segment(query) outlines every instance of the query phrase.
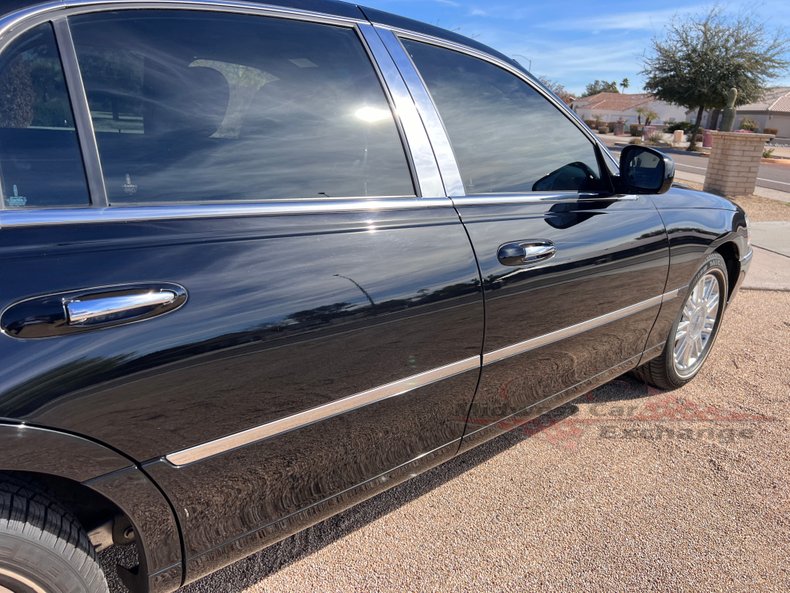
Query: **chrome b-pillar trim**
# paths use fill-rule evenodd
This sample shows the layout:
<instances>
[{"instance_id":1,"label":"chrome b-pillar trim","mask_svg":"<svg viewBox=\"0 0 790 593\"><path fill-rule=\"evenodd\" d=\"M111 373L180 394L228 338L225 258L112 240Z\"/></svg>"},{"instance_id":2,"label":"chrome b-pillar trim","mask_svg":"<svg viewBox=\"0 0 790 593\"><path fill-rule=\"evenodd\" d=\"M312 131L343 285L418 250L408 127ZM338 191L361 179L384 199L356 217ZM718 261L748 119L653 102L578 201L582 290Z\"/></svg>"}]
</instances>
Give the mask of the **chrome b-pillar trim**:
<instances>
[{"instance_id":1,"label":"chrome b-pillar trim","mask_svg":"<svg viewBox=\"0 0 790 593\"><path fill-rule=\"evenodd\" d=\"M465 196L465 191L461 175L446 130L431 96L428 91L422 78L402 44L395 34L389 29L376 28L378 34L399 70L404 80L427 132L436 157L446 191L449 196Z\"/></svg>"},{"instance_id":2,"label":"chrome b-pillar trim","mask_svg":"<svg viewBox=\"0 0 790 593\"><path fill-rule=\"evenodd\" d=\"M397 113L404 131L420 187L420 196L431 198L445 195L445 190L433 150L427 133L411 95L394 61L374 27L364 24L356 25L374 58L391 94Z\"/></svg>"}]
</instances>

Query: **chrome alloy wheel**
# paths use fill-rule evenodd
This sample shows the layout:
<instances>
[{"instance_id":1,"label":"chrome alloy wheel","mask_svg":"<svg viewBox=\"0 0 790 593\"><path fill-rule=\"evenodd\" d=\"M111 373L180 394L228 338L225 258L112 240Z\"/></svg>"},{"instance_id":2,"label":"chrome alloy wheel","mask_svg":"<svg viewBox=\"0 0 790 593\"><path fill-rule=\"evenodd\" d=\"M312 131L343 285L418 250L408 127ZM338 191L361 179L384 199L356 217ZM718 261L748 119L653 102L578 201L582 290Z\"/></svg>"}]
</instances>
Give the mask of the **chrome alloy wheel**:
<instances>
[{"instance_id":1,"label":"chrome alloy wheel","mask_svg":"<svg viewBox=\"0 0 790 593\"><path fill-rule=\"evenodd\" d=\"M678 324L675 336L673 357L675 370L682 379L694 374L702 363L707 353L719 316L721 301L720 279L718 273L710 272L701 277L691 291L684 305L681 318Z\"/></svg>"}]
</instances>

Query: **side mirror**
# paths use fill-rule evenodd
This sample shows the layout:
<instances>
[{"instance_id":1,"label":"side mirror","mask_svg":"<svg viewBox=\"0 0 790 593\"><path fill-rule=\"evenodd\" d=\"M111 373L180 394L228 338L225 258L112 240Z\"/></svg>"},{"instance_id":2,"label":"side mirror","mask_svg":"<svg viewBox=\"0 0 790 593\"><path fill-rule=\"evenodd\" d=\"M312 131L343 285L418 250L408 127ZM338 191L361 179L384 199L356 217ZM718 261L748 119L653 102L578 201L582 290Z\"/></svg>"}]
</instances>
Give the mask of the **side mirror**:
<instances>
[{"instance_id":1,"label":"side mirror","mask_svg":"<svg viewBox=\"0 0 790 593\"><path fill-rule=\"evenodd\" d=\"M657 150L644 146L630 145L623 148L620 158L620 174L618 188L618 193L645 194L660 194L668 191L674 181L675 165L671 158Z\"/></svg>"}]
</instances>

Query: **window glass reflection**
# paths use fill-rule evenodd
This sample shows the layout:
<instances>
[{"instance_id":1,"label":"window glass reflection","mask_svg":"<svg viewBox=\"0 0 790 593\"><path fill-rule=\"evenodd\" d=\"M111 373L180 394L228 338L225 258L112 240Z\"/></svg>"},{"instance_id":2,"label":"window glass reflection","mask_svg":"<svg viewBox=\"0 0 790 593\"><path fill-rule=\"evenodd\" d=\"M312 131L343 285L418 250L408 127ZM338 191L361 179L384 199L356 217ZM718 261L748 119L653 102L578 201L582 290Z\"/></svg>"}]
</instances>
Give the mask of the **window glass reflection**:
<instances>
[{"instance_id":1,"label":"window glass reflection","mask_svg":"<svg viewBox=\"0 0 790 593\"><path fill-rule=\"evenodd\" d=\"M51 25L46 23L23 35L4 51L0 63L0 194L5 208L87 206L89 199L83 165L65 81Z\"/></svg>"},{"instance_id":2,"label":"window glass reflection","mask_svg":"<svg viewBox=\"0 0 790 593\"><path fill-rule=\"evenodd\" d=\"M250 16L190 11L128 11L73 17L72 29L92 114L110 202L117 203L414 195L410 172L393 116L372 66L355 33L347 28Z\"/></svg>"},{"instance_id":3,"label":"window glass reflection","mask_svg":"<svg viewBox=\"0 0 790 593\"><path fill-rule=\"evenodd\" d=\"M443 120L458 163L467 194L540 191L583 190L599 190L601 174L592 143L553 105L520 79L506 71L482 60L449 50L404 39L404 44L423 77Z\"/></svg>"}]
</instances>

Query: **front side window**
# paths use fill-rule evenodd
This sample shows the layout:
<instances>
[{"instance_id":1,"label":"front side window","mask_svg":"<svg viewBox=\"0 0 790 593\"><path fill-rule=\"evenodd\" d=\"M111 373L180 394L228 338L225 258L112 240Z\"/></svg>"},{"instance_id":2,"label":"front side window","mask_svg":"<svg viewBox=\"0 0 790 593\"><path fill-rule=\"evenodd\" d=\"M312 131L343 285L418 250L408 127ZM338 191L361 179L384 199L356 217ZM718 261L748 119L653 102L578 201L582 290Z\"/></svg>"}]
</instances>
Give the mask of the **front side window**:
<instances>
[{"instance_id":1,"label":"front side window","mask_svg":"<svg viewBox=\"0 0 790 593\"><path fill-rule=\"evenodd\" d=\"M51 25L47 23L39 26L18 38L0 55L0 192L4 208L88 206L89 199L82 159L66 85Z\"/></svg>"},{"instance_id":2,"label":"front side window","mask_svg":"<svg viewBox=\"0 0 790 593\"><path fill-rule=\"evenodd\" d=\"M110 204L367 196L407 196L415 193L405 153L383 89L356 33L348 28L254 16L193 11L143 10L74 16L70 22L94 124Z\"/></svg>"},{"instance_id":3,"label":"front side window","mask_svg":"<svg viewBox=\"0 0 790 593\"><path fill-rule=\"evenodd\" d=\"M404 45L422 76L441 116L456 158L467 194L504 193L518 193L536 191L573 191L601 189L601 173L593 145L573 123L546 99L521 79L490 63L461 53L418 42L403 40Z\"/></svg>"}]
</instances>

